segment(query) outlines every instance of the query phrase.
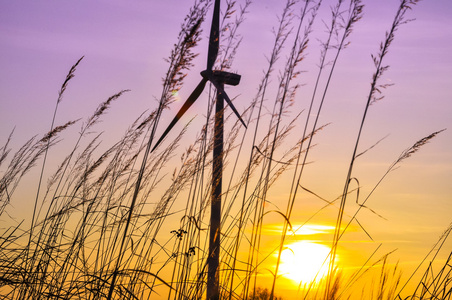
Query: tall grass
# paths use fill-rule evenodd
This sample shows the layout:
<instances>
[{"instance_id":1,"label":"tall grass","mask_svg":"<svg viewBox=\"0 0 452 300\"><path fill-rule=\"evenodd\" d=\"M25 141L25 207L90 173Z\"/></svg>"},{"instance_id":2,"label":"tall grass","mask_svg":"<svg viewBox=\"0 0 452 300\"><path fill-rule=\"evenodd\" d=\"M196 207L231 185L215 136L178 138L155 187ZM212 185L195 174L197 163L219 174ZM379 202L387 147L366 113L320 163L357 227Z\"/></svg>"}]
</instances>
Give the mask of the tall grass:
<instances>
[{"instance_id":1,"label":"tall grass","mask_svg":"<svg viewBox=\"0 0 452 300\"><path fill-rule=\"evenodd\" d=\"M15 193L30 170L40 168L37 187L30 200L33 207L30 218L0 230L0 298L5 299L151 299L158 297L173 299L202 299L205 295L207 275L209 212L212 169L214 97L209 94L204 125L191 144L180 147L187 130L194 130L188 122L178 133L173 131L154 152L150 151L156 136L163 126L162 115L175 101L174 95L182 86L194 62L211 1L196 0L184 20L179 35L167 61L169 69L163 79L161 95L156 108L137 117L121 138L103 150L102 134L92 134L108 110L127 90L120 91L107 99L85 121L75 120L55 127L56 116L64 95L82 62L82 56L70 69L59 91L49 131L40 138L32 137L13 154L10 148L13 131L0 150L0 216L7 221L15 200ZM419 1L401 0L393 22L373 60L375 69L354 144L343 191L336 200L328 201L304 186L305 167L309 164L316 138L329 124L319 122L341 57L348 47L365 9L363 1L287 0L279 16L266 66L252 66L265 69L255 95L243 112L246 129L233 117L226 117L227 131L224 149L225 171L221 228L220 294L222 299L283 299L276 296L280 272L281 254L286 249L288 236L296 231L294 223L307 223L309 219L297 220L293 215L295 203L302 201L300 190L328 202L319 211L312 213L311 218L322 213L324 208L338 206L331 253L324 262L328 267L328 275L319 281L299 284L298 296L303 299L450 299L452 295L450 254L440 270L434 269L433 262L451 232L449 227L432 250L436 254L414 290L402 295L408 283L402 282L399 267L388 268L389 253L376 260L373 253L359 270L349 276L342 272L336 258L341 238L363 208L377 214L366 203L390 173L442 131L437 131L421 138L401 153L364 198L350 184L359 183L353 172L356 160L374 147L362 151L359 147L368 111L383 96L381 91L389 86L380 83L382 74L388 71L385 60L398 28L407 23L406 14ZM242 42L240 29L253 5L247 0L240 6L235 0L223 2L222 43L216 69L231 70ZM327 30L322 40L315 83L305 111L296 111L294 104L304 91L300 80L306 56L314 39L319 10L330 3L331 20L325 23ZM44 177L55 146L62 141L65 130L77 124L82 126L68 153L45 182ZM270 216L281 219L282 232L270 250L263 241L265 221ZM277 206L271 195L282 178L291 180L284 211ZM358 208L350 214L344 210L350 195L357 193ZM271 286L261 287L260 279L263 273L271 274ZM367 273L379 267L380 275L373 281L368 279ZM275 267L268 266L275 252L277 257ZM361 230L370 237L369 232L358 222ZM360 290L362 279L369 283ZM345 226L344 215L350 216Z\"/></svg>"}]
</instances>

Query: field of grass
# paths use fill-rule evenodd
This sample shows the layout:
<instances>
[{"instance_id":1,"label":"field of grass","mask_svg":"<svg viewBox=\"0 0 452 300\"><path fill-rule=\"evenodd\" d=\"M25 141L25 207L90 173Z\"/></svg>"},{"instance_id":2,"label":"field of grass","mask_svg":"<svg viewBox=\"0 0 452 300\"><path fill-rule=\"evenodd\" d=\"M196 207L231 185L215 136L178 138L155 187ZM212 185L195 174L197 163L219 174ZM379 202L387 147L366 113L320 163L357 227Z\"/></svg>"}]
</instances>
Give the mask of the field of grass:
<instances>
[{"instance_id":1,"label":"field of grass","mask_svg":"<svg viewBox=\"0 0 452 300\"><path fill-rule=\"evenodd\" d=\"M365 259L350 271L342 265L343 242L350 231L369 241L374 241L374 233L366 227L360 216L384 222L386 216L372 206L372 201L383 184L397 177L393 172L414 157L444 132L444 128L418 134L418 138L398 151L398 155L386 161L384 171L367 182L356 171L364 157L371 156L381 147L390 147L382 137L366 136L366 126L370 111L384 101L385 91L392 88L385 76L391 72L387 61L400 29L410 25L410 9L416 9L417 0L399 0L392 20L372 53L373 67L366 71L370 82L358 108L362 112L355 118L345 114L339 118L359 120L344 136L325 140L322 134L335 124L323 118L323 111L334 96L331 92L341 71L341 58L353 44L353 34L364 15L366 1L287 0L278 14L271 49L264 49L268 65L251 66L263 71L257 86L246 87L254 92L252 99L232 98L246 125L246 129L226 104L225 109L224 163L221 222L219 282L221 299L452 299L452 253L448 246L452 224L442 230L423 261L416 262L416 272L402 275L404 270L393 258L393 251L381 250L378 241L362 254ZM200 100L205 108L203 115L196 118L186 116L152 152L156 142L177 110L179 94L197 59L201 40L205 35L203 24L210 26L212 1L196 0L188 12L169 56L157 105L139 115L115 141L106 145L103 141L105 134L97 129L109 110L131 91L121 89L104 101L87 118L60 122L58 117L66 95L86 59L82 57L70 68L59 90L47 133L31 137L15 150L11 146L15 138L14 129L0 148L0 299L205 299L208 267L213 140L215 89L206 90ZM327 271L311 282L293 282L290 288L282 270L284 252L293 238L313 224L326 224L331 232L324 243L330 247L322 267ZM241 67L232 64L243 46L240 31L251 7L260 3L228 1L222 3L220 51L214 69L232 72ZM323 143L349 156L338 163L345 175L331 182L328 173L316 174L316 165L332 161L316 153L316 148ZM22 219L15 208L16 200L25 195L32 215ZM308 69L313 83L307 89L302 79L306 72L305 59L316 55L317 62ZM318 17L322 10L327 10L328 19ZM336 197L331 197L330 185L335 185ZM226 91L235 96L233 86Z\"/></svg>"}]
</instances>

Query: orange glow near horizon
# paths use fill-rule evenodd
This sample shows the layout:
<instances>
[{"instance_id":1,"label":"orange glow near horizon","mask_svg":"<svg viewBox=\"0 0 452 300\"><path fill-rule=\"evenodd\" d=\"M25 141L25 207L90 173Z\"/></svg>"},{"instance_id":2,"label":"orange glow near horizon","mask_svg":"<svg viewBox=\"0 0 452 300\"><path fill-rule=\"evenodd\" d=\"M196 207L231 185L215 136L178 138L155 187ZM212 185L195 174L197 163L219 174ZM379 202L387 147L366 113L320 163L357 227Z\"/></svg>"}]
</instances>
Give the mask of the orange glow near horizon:
<instances>
[{"instance_id":1,"label":"orange glow near horizon","mask_svg":"<svg viewBox=\"0 0 452 300\"><path fill-rule=\"evenodd\" d=\"M332 234L335 228L334 226L314 224L302 224L304 225L297 224L293 224L291 229L288 230L287 235L309 235L328 234ZM275 224L266 226L266 234L273 234L280 235L283 229L283 224Z\"/></svg>"}]
</instances>

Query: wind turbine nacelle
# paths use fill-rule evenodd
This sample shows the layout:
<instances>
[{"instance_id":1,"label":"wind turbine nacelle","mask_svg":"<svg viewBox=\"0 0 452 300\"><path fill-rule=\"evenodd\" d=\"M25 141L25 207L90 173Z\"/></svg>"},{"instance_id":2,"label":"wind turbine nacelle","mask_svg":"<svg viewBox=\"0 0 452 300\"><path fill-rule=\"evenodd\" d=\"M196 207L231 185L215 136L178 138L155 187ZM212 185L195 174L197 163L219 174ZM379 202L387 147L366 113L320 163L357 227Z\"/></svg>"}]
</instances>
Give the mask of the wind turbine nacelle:
<instances>
[{"instance_id":1,"label":"wind turbine nacelle","mask_svg":"<svg viewBox=\"0 0 452 300\"><path fill-rule=\"evenodd\" d=\"M234 73L225 72L225 71L214 70L212 73L215 78L217 82L220 82L226 85L236 86L240 83L241 77L241 75ZM201 72L202 77L206 77L207 72L210 72L207 70Z\"/></svg>"}]
</instances>

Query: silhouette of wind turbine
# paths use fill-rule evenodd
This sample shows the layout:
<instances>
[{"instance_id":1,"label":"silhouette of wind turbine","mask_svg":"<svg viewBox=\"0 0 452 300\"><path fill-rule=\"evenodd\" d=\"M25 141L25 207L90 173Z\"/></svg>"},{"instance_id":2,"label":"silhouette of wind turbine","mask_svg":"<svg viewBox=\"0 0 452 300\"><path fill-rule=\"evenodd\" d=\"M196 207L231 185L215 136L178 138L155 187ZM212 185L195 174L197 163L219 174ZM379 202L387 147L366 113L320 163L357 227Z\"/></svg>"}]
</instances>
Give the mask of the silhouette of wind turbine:
<instances>
[{"instance_id":1,"label":"silhouette of wind turbine","mask_svg":"<svg viewBox=\"0 0 452 300\"><path fill-rule=\"evenodd\" d=\"M245 123L227 95L224 90L224 84L235 86L239 84L241 76L237 74L212 69L218 55L219 47L220 0L215 0L209 43L207 62L207 69L201 72L202 80L190 95L179 111L164 132L151 151L153 152L192 104L196 101L203 91L208 81L212 83L216 89L217 94L214 135L213 164L211 207L209 247L207 289L207 300L219 300L219 261L220 239L221 211L222 178L223 158L223 121L224 99L226 101L240 121L246 127Z\"/></svg>"},{"instance_id":2,"label":"silhouette of wind turbine","mask_svg":"<svg viewBox=\"0 0 452 300\"><path fill-rule=\"evenodd\" d=\"M207 69L201 72L202 80L190 95L184 104L164 132L153 148L151 152L154 151L183 115L198 98L203 91L207 82L209 81L213 84L217 91L221 96L226 101L240 121L246 127L245 123L224 90L224 84L235 86L239 84L241 76L237 74L216 70L212 70L214 64L218 55L219 45L219 24L220 0L216 0L214 10L209 42L207 62Z\"/></svg>"}]
</instances>

